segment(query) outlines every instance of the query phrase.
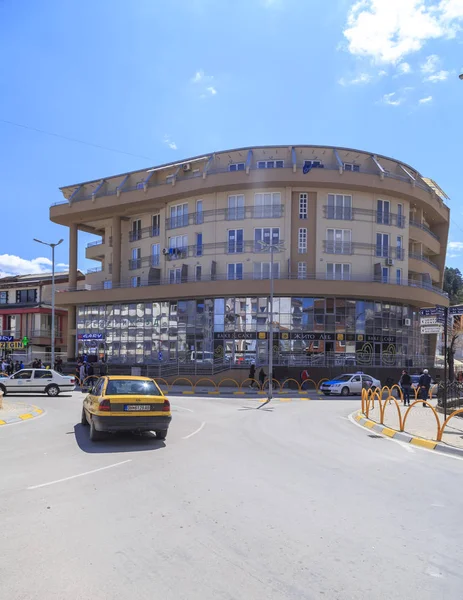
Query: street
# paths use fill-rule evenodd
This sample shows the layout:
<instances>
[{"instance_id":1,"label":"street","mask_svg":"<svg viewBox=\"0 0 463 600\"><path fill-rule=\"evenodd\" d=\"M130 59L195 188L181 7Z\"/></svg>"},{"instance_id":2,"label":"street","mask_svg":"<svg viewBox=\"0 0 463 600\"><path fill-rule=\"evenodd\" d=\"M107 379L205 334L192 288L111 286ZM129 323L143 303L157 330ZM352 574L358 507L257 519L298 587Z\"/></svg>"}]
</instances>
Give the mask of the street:
<instances>
[{"instance_id":1,"label":"street","mask_svg":"<svg viewBox=\"0 0 463 600\"><path fill-rule=\"evenodd\" d=\"M24 400L45 409L45 414L27 422L0 427L0 465L1 597L10 600L125 600L131 597L143 600L292 599L460 599L462 594L461 519L459 484L463 467L461 460L414 448L381 437L356 426L347 417L359 407L359 399L332 399L276 401L257 411L258 401L236 398L171 397L173 420L166 443L147 436L121 435L100 443L90 443L87 430L80 425L82 394L75 392L55 398L42 396Z\"/></svg>"}]
</instances>

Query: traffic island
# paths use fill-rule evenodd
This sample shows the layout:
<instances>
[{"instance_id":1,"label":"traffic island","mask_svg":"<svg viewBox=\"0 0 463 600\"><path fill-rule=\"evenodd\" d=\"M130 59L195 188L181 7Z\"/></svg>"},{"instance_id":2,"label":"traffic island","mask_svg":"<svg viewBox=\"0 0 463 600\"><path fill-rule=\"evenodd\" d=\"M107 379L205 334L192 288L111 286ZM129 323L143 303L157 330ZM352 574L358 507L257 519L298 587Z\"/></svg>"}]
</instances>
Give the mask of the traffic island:
<instances>
[{"instance_id":1,"label":"traffic island","mask_svg":"<svg viewBox=\"0 0 463 600\"><path fill-rule=\"evenodd\" d=\"M34 405L31 405L20 402L11 401L4 398L2 394L0 394L0 426L29 420L34 418L43 414L44 410Z\"/></svg>"}]
</instances>

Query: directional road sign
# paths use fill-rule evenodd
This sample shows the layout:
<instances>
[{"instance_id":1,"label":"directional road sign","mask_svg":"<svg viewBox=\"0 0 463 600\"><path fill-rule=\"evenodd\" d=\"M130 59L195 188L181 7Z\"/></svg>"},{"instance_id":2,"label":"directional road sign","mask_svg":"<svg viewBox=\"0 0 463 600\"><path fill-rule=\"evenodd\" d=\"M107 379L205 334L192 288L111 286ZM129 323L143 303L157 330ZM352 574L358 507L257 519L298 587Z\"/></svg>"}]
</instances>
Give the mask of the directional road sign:
<instances>
[{"instance_id":1,"label":"directional road sign","mask_svg":"<svg viewBox=\"0 0 463 600\"><path fill-rule=\"evenodd\" d=\"M420 309L420 316L432 316L445 313L444 312L444 307L439 306L433 307Z\"/></svg>"},{"instance_id":2,"label":"directional road sign","mask_svg":"<svg viewBox=\"0 0 463 600\"><path fill-rule=\"evenodd\" d=\"M449 314L454 316L463 315L463 306L456 306L454 307L450 307L449 310Z\"/></svg>"},{"instance_id":3,"label":"directional road sign","mask_svg":"<svg viewBox=\"0 0 463 600\"><path fill-rule=\"evenodd\" d=\"M427 326L421 327L421 333L424 334L440 334L442 331L442 327L438 325L433 325L435 326Z\"/></svg>"},{"instance_id":4,"label":"directional road sign","mask_svg":"<svg viewBox=\"0 0 463 600\"><path fill-rule=\"evenodd\" d=\"M420 320L420 324L421 326L428 325L437 325L438 323L438 317L436 316L433 316L429 317L421 317Z\"/></svg>"}]
</instances>

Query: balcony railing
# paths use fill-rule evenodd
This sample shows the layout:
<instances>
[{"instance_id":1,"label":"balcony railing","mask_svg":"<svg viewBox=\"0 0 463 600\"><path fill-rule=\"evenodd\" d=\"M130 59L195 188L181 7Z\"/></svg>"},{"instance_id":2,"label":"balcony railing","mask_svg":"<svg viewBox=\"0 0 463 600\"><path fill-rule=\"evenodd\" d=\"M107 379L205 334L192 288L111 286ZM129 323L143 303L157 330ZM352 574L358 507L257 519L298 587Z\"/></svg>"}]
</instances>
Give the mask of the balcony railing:
<instances>
[{"instance_id":1,"label":"balcony railing","mask_svg":"<svg viewBox=\"0 0 463 600\"><path fill-rule=\"evenodd\" d=\"M383 258L394 258L398 260L403 260L405 256L405 253L403 248L392 246L386 246L356 242L332 241L324 240L323 242L324 252L328 254L342 254L346 255L361 254Z\"/></svg>"},{"instance_id":2,"label":"balcony railing","mask_svg":"<svg viewBox=\"0 0 463 600\"><path fill-rule=\"evenodd\" d=\"M158 237L160 234L160 229L155 227L147 227L136 230L131 230L129 233L129 241L132 242L140 240L143 238L152 237Z\"/></svg>"},{"instance_id":3,"label":"balcony railing","mask_svg":"<svg viewBox=\"0 0 463 600\"><path fill-rule=\"evenodd\" d=\"M416 228L420 228L422 230L426 232L438 241L440 241L440 240L439 236L434 233L431 229L422 223L413 220L409 220L409 225Z\"/></svg>"},{"instance_id":4,"label":"balcony railing","mask_svg":"<svg viewBox=\"0 0 463 600\"><path fill-rule=\"evenodd\" d=\"M103 238L102 240L99 240L88 243L86 247L88 248L97 246L102 245L104 245L105 242Z\"/></svg>"},{"instance_id":5,"label":"balcony railing","mask_svg":"<svg viewBox=\"0 0 463 600\"><path fill-rule=\"evenodd\" d=\"M100 266L101 267L96 267L88 269L86 273L89 275L95 273L102 272L103 270L104 269Z\"/></svg>"},{"instance_id":6,"label":"balcony railing","mask_svg":"<svg viewBox=\"0 0 463 600\"><path fill-rule=\"evenodd\" d=\"M281 218L284 214L284 205L280 204L266 207L252 206L247 206L209 210L192 213L176 217L166 218L166 229L169 230L187 226L219 221L224 220L228 221L241 220L249 218Z\"/></svg>"},{"instance_id":7,"label":"balcony railing","mask_svg":"<svg viewBox=\"0 0 463 600\"><path fill-rule=\"evenodd\" d=\"M426 256L418 253L409 253L409 258L425 262L436 269L439 269L438 265L432 261Z\"/></svg>"},{"instance_id":8,"label":"balcony railing","mask_svg":"<svg viewBox=\"0 0 463 600\"><path fill-rule=\"evenodd\" d=\"M365 209L354 207L340 207L324 205L324 215L326 219L343 220L363 220L375 222L379 224L404 228L406 223L404 215L369 209Z\"/></svg>"},{"instance_id":9,"label":"balcony railing","mask_svg":"<svg viewBox=\"0 0 463 600\"><path fill-rule=\"evenodd\" d=\"M208 256L219 254L225 254L240 255L246 253L268 254L269 250L264 248L255 240L240 241L242 242L235 241L211 243L207 243L176 248L166 248L161 255L147 256L129 260L129 270L134 270L145 267L152 266L158 266L161 257L168 261L173 261L195 257ZM158 261L155 265L153 259ZM283 246L284 241L280 240Z\"/></svg>"},{"instance_id":10,"label":"balcony railing","mask_svg":"<svg viewBox=\"0 0 463 600\"><path fill-rule=\"evenodd\" d=\"M35 329L31 331L30 335L31 339L39 337L46 338L51 338L51 329L43 328L39 329ZM55 332L55 338L57 339L61 339L63 335L61 331L57 330Z\"/></svg>"},{"instance_id":11,"label":"balcony railing","mask_svg":"<svg viewBox=\"0 0 463 600\"><path fill-rule=\"evenodd\" d=\"M337 281L340 285L339 292L342 296L342 286L348 281L363 283L378 283L402 287L403 286L423 289L434 292L444 297L448 297L446 293L439 287L420 281L403 279L398 283L394 278L390 278L389 281L379 280L373 275L361 273L355 274L351 273L349 278L345 278L342 280L327 276L326 273L308 273L304 278L295 273L289 273L286 271L281 271L279 275L274 276L274 280L286 280ZM154 282L144 278L141 280L140 287L156 285L175 285L178 283L198 283L195 272L186 274L180 281L174 283L170 282L169 278L161 278ZM204 271L201 276L201 282L225 281L229 280L227 273L206 274ZM96 284L88 285L84 287L70 288L67 290L61 290L59 293L66 291L75 292L75 291L104 290L104 282ZM252 272L242 274L241 280L268 280L270 275L257 275ZM134 287L130 278L128 281L112 286L112 289Z\"/></svg>"}]
</instances>

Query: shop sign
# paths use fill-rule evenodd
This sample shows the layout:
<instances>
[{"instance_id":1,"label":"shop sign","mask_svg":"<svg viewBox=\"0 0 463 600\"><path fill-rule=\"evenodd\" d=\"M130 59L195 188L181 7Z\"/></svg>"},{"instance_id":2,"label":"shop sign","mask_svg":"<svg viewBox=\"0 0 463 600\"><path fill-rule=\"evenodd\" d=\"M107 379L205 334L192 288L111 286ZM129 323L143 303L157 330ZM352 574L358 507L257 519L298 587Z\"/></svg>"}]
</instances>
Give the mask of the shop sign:
<instances>
[{"instance_id":1,"label":"shop sign","mask_svg":"<svg viewBox=\"0 0 463 600\"><path fill-rule=\"evenodd\" d=\"M8 342L0 341L0 350L15 350L24 349L24 345L22 341L13 341Z\"/></svg>"},{"instance_id":2,"label":"shop sign","mask_svg":"<svg viewBox=\"0 0 463 600\"><path fill-rule=\"evenodd\" d=\"M102 333L87 333L83 334L78 334L78 340L103 340L106 336Z\"/></svg>"},{"instance_id":3,"label":"shop sign","mask_svg":"<svg viewBox=\"0 0 463 600\"><path fill-rule=\"evenodd\" d=\"M14 336L12 336L0 335L0 342L13 342L14 340Z\"/></svg>"}]
</instances>

